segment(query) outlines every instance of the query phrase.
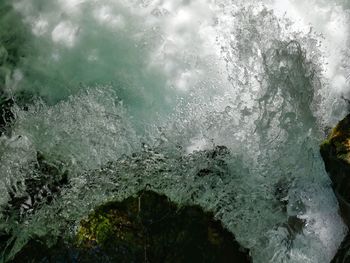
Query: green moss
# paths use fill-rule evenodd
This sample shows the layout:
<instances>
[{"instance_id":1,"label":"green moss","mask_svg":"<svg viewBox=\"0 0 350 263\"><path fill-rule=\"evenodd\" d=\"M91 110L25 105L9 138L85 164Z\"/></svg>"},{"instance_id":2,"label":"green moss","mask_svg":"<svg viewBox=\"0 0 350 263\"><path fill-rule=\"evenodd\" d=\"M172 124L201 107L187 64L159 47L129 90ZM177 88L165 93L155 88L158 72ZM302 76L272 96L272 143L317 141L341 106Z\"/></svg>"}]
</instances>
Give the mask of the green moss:
<instances>
[{"instance_id":1,"label":"green moss","mask_svg":"<svg viewBox=\"0 0 350 263\"><path fill-rule=\"evenodd\" d=\"M104 244L110 237L113 233L113 225L108 217L95 212L95 213L88 218L88 220L84 220L82 221L77 234L77 238L78 244L92 244L94 241L98 244Z\"/></svg>"},{"instance_id":2,"label":"green moss","mask_svg":"<svg viewBox=\"0 0 350 263\"><path fill-rule=\"evenodd\" d=\"M250 262L249 251L240 246L235 240L234 236L222 226L220 222L213 219L213 214L204 211L198 206L178 206L168 200L166 196L149 191L144 191L134 197L130 197L120 202L110 202L96 208L88 217L81 221L76 236L74 240L57 240L56 244L51 247L47 247L46 242L36 239L30 241L10 263L35 262L45 262L49 259L53 262L80 262L84 263L107 262L137 262L170 263L188 262L197 263L227 263L232 262L243 263Z\"/></svg>"},{"instance_id":3,"label":"green moss","mask_svg":"<svg viewBox=\"0 0 350 263\"><path fill-rule=\"evenodd\" d=\"M336 127L332 129L332 131L328 137L320 146L320 150L325 162L330 162L325 159L334 158L338 158L350 163L350 115L349 115L338 123Z\"/></svg>"},{"instance_id":4,"label":"green moss","mask_svg":"<svg viewBox=\"0 0 350 263\"><path fill-rule=\"evenodd\" d=\"M95 210L87 219L81 221L77 235L78 244L85 246L90 246L96 243L98 245L103 245L109 242L115 242L118 240L131 240L134 236L128 231L132 228L132 224L128 218L127 213L135 209L131 205L126 211L120 207L118 202L112 202L104 205Z\"/></svg>"},{"instance_id":5,"label":"green moss","mask_svg":"<svg viewBox=\"0 0 350 263\"><path fill-rule=\"evenodd\" d=\"M194 206L179 207L172 203L164 196L149 191L139 193L137 197L131 197L121 202L111 202L99 207L86 219L81 221L76 237L78 248L89 249L94 249L98 247L98 251L103 251L104 255L108 255L116 262L120 261L125 262L201 262L249 262L250 260L246 250L239 246L233 235L223 228L220 223L212 219L213 215L209 213L205 213L200 207Z\"/></svg>"},{"instance_id":6,"label":"green moss","mask_svg":"<svg viewBox=\"0 0 350 263\"><path fill-rule=\"evenodd\" d=\"M332 186L338 198L342 215L345 221L350 223L350 212L348 203L350 203L350 156L350 114L337 124L328 137L320 146L320 152L324 161L326 170L328 173L332 182ZM342 205L345 201L346 205Z\"/></svg>"}]
</instances>

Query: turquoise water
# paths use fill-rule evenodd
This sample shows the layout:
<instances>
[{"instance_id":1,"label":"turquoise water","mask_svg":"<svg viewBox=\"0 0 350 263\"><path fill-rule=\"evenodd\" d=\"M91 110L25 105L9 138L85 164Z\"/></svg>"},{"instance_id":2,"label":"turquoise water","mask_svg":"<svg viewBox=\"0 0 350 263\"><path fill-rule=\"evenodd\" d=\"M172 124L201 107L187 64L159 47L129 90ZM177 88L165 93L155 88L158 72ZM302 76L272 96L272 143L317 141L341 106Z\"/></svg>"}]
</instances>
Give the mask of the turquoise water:
<instances>
[{"instance_id":1,"label":"turquoise water","mask_svg":"<svg viewBox=\"0 0 350 263\"><path fill-rule=\"evenodd\" d=\"M11 109L15 119L0 139L0 170L1 206L5 208L13 196L23 197L23 203L16 206L9 213L1 208L0 229L11 237L3 252L3 260L14 255L33 237L39 237L49 244L54 243L57 237L69 238L74 235L78 223L96 206L113 199L120 200L146 187L165 194L179 204L198 204L216 215L244 247L249 248L254 262L330 262L347 230L337 212L338 206L317 148L325 136L325 130L346 115L346 103L341 97L348 97L348 37L349 7L346 2L282 0L258 2L250 1L122 1L65 0L53 1L15 0L1 6L0 35L1 89L6 96L12 96L17 100ZM44 197L35 204L29 198L28 179L40 180L38 154L57 170L48 177L68 174L68 183L48 203ZM205 151L223 145L231 152L225 159L227 166L222 170ZM211 176L197 177L203 168L213 171ZM302 223L300 229L294 229L293 220ZM306 10L317 10L317 16Z\"/></svg>"}]
</instances>

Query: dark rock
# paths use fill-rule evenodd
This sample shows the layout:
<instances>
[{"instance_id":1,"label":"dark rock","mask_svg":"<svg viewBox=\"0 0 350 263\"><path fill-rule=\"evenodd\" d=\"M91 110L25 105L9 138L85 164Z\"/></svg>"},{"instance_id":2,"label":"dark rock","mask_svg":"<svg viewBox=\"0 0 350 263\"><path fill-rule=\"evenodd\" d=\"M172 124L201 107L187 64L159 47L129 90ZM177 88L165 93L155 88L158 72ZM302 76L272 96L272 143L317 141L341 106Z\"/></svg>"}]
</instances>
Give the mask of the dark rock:
<instances>
[{"instance_id":1,"label":"dark rock","mask_svg":"<svg viewBox=\"0 0 350 263\"><path fill-rule=\"evenodd\" d=\"M331 262L332 263L349 263L350 261L350 257L349 253L350 249L350 234L348 234L343 241L338 250L335 256Z\"/></svg>"},{"instance_id":2,"label":"dark rock","mask_svg":"<svg viewBox=\"0 0 350 263\"><path fill-rule=\"evenodd\" d=\"M289 233L293 239L295 238L296 234L298 234L302 233L304 226L305 228L306 221L303 219L299 218L296 216L289 216L288 218L287 229L289 232Z\"/></svg>"},{"instance_id":3,"label":"dark rock","mask_svg":"<svg viewBox=\"0 0 350 263\"><path fill-rule=\"evenodd\" d=\"M69 244L60 242L52 248L48 248L38 241L30 242L12 262L39 262L150 262L154 263L197 262L234 262L238 263L251 262L249 251L239 245L232 234L224 228L220 222L213 219L213 214L205 212L198 206L178 206L168 200L166 196L149 191L139 192L136 197L130 197L121 202L111 202L99 207L86 219L81 221L75 240Z\"/></svg>"},{"instance_id":4,"label":"dark rock","mask_svg":"<svg viewBox=\"0 0 350 263\"><path fill-rule=\"evenodd\" d=\"M350 114L341 121L338 124L330 133L327 139L322 144L320 150L322 157L324 161L326 170L331 178L333 188L339 203L340 212L345 223L350 227L350 149ZM332 261L332 263L341 263L350 262L350 234L348 234L342 243L336 255Z\"/></svg>"},{"instance_id":5,"label":"dark rock","mask_svg":"<svg viewBox=\"0 0 350 263\"><path fill-rule=\"evenodd\" d=\"M322 157L324 161L326 170L331 178L333 188L339 202L340 210L345 222L349 225L350 221L350 149L350 115L348 115L334 128L328 137L322 144L320 150Z\"/></svg>"}]
</instances>

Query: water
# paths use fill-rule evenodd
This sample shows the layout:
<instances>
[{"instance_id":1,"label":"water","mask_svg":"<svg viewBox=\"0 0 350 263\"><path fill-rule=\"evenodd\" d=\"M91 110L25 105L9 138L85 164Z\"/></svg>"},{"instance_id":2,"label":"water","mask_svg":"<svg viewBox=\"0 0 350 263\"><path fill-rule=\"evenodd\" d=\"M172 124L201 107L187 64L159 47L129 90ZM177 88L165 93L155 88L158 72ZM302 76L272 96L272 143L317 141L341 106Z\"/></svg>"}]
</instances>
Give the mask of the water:
<instances>
[{"instance_id":1,"label":"water","mask_svg":"<svg viewBox=\"0 0 350 263\"><path fill-rule=\"evenodd\" d=\"M324 137L326 128L332 126L346 114L347 104L343 98L349 98L349 4L345 1L301 1L297 0L235 1L222 0L214 1L117 1L69 0L51 1L17 0L2 4L0 40L1 86L4 94L23 98L13 106L12 111L16 118L9 131L0 137L1 194L0 201L2 208L0 226L1 232L9 233L11 238L3 252L5 257L11 257L32 237L43 237L48 244L54 243L58 236L68 238L74 235L78 223L96 206L112 199L120 200L146 187L165 194L179 204L198 204L214 213L245 247L249 248L254 262L330 262L347 230L338 213L338 206L317 147ZM42 176L38 164L38 152L57 172L50 175L68 174L69 182L50 202L39 201L29 209L24 203L5 213L5 208L12 196L28 196L26 180ZM225 164L208 155L209 150L224 144L230 151L222 157ZM204 168L213 172L209 176L197 176Z\"/></svg>"}]
</instances>

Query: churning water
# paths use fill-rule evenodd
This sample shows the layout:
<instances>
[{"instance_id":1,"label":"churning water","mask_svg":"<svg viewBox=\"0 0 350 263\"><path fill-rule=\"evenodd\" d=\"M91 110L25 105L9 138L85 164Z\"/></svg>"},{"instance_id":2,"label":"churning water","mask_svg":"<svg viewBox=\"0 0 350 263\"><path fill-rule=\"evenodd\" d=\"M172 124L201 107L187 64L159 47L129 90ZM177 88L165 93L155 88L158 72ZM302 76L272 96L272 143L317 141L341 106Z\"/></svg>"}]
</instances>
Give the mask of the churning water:
<instances>
[{"instance_id":1,"label":"churning water","mask_svg":"<svg viewBox=\"0 0 350 263\"><path fill-rule=\"evenodd\" d=\"M56 0L13 0L0 6L0 79L3 94L17 98L11 110L16 118L0 138L0 232L9 234L10 238L2 253L3 259L12 257L33 237L41 237L49 244L61 237L68 238L74 234L78 223L96 206L112 199L120 200L146 187L165 194L179 204L198 204L214 213L245 248L249 248L254 262L310 262L317 263L330 262L347 230L338 213L338 205L319 154L319 145L328 127L333 125L346 114L349 91L349 39L350 5L347 0L268 0L262 1L244 0ZM35 202L29 197L26 180L41 180L38 170L38 155L62 174L68 174L68 183L48 202L40 195ZM225 156L225 167L216 164L205 152L218 146L226 146L230 153ZM14 196L23 197L23 203L8 210L8 202ZM203 168L212 171L209 176L197 176Z\"/></svg>"}]
</instances>

